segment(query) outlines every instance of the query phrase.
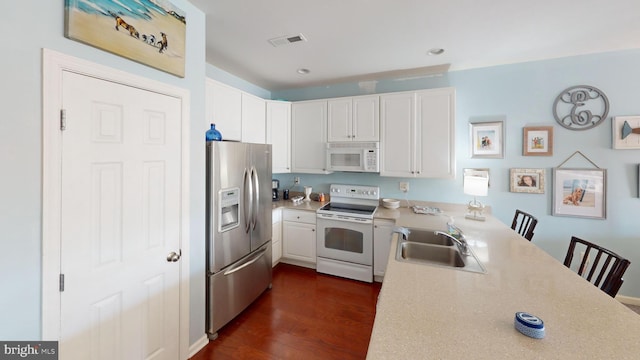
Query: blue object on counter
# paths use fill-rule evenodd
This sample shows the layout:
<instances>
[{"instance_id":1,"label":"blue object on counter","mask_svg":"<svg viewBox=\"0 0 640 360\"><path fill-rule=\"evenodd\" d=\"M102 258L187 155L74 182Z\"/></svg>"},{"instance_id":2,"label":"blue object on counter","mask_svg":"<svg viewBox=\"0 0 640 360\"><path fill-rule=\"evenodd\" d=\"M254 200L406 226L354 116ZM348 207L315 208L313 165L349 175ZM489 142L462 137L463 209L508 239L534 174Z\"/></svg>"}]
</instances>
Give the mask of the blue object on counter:
<instances>
[{"instance_id":1,"label":"blue object on counter","mask_svg":"<svg viewBox=\"0 0 640 360\"><path fill-rule=\"evenodd\" d=\"M215 128L215 124L212 123L210 128L206 133L206 141L222 141L222 136L220 132Z\"/></svg>"},{"instance_id":2,"label":"blue object on counter","mask_svg":"<svg viewBox=\"0 0 640 360\"><path fill-rule=\"evenodd\" d=\"M539 318L533 315L523 312L516 312L515 317L514 324L516 329L523 334L532 338L540 339L544 338L545 334L544 322Z\"/></svg>"}]
</instances>

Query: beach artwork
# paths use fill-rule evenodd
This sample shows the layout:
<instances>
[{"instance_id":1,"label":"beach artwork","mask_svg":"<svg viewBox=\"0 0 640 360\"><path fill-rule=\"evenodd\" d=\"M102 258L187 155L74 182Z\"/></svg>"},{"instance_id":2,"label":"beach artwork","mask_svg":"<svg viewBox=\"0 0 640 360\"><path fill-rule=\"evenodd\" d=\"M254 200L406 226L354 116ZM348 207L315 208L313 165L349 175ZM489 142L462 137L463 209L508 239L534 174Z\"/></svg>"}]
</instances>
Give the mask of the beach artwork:
<instances>
[{"instance_id":1,"label":"beach artwork","mask_svg":"<svg viewBox=\"0 0 640 360\"><path fill-rule=\"evenodd\" d=\"M185 76L185 54L186 20L185 13L166 0L65 0L65 36L70 39L78 41L181 77Z\"/></svg>"}]
</instances>

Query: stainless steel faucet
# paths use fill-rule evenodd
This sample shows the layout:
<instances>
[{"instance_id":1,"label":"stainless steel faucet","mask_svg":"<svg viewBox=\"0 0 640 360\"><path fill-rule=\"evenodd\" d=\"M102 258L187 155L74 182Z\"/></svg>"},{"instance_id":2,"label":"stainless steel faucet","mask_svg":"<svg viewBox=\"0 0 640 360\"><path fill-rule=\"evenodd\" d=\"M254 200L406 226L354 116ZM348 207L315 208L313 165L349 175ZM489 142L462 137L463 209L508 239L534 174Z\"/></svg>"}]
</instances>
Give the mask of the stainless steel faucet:
<instances>
[{"instance_id":1,"label":"stainless steel faucet","mask_svg":"<svg viewBox=\"0 0 640 360\"><path fill-rule=\"evenodd\" d=\"M459 234L459 238L450 234L446 232L440 231L433 232L437 235L442 235L447 237L453 241L457 246L461 253L466 256L470 255L470 251L468 247L468 245L464 236L460 231Z\"/></svg>"}]
</instances>

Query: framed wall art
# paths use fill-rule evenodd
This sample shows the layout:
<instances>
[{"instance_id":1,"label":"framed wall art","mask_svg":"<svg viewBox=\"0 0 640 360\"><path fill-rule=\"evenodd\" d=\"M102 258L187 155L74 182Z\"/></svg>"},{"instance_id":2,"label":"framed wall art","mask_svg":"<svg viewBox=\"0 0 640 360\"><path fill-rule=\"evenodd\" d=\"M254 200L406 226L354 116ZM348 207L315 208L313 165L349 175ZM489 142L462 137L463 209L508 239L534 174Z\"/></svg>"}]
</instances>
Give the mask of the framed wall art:
<instances>
[{"instance_id":1,"label":"framed wall art","mask_svg":"<svg viewBox=\"0 0 640 360\"><path fill-rule=\"evenodd\" d=\"M640 116L618 116L612 118L612 143L614 149L640 149Z\"/></svg>"},{"instance_id":2,"label":"framed wall art","mask_svg":"<svg viewBox=\"0 0 640 360\"><path fill-rule=\"evenodd\" d=\"M186 20L185 13L166 0L142 0L122 2L118 1L96 0L65 0L65 37L72 39L181 77L185 76L185 52Z\"/></svg>"},{"instance_id":3,"label":"framed wall art","mask_svg":"<svg viewBox=\"0 0 640 360\"><path fill-rule=\"evenodd\" d=\"M541 126L539 127L523 127L523 156L553 156L553 126Z\"/></svg>"},{"instance_id":4,"label":"framed wall art","mask_svg":"<svg viewBox=\"0 0 640 360\"><path fill-rule=\"evenodd\" d=\"M557 216L568 216L599 219L606 219L606 169L585 169L553 168L553 204L552 215Z\"/></svg>"},{"instance_id":5,"label":"framed wall art","mask_svg":"<svg viewBox=\"0 0 640 360\"><path fill-rule=\"evenodd\" d=\"M504 158L504 121L496 121L494 122L476 122L470 123L471 145L471 158Z\"/></svg>"},{"instance_id":6,"label":"framed wall art","mask_svg":"<svg viewBox=\"0 0 640 360\"><path fill-rule=\"evenodd\" d=\"M545 190L545 169L534 169L512 168L510 171L510 192L533 193L543 194Z\"/></svg>"}]
</instances>

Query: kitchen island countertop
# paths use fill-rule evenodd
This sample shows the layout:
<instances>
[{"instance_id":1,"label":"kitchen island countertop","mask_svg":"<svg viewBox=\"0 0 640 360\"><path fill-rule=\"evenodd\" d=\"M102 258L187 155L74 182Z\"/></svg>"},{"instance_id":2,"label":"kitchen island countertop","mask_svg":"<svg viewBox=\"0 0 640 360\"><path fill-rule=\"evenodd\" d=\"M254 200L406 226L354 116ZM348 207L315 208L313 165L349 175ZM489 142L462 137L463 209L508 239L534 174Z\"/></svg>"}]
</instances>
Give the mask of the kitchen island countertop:
<instances>
[{"instance_id":1,"label":"kitchen island countertop","mask_svg":"<svg viewBox=\"0 0 640 360\"><path fill-rule=\"evenodd\" d=\"M367 359L610 359L637 359L640 353L640 316L583 279L561 263L490 215L482 222L464 219L465 205L434 204L443 208L443 215L417 215L407 208L392 210L380 208L376 218L395 219L398 226L438 229L446 229L446 223L452 216L456 226L462 229L471 247L486 268L487 274L395 261L397 235L393 236L388 264L378 303ZM536 315L544 321L546 335L544 339L535 339L524 336L514 328L514 314L521 311ZM568 244L570 239L557 239Z\"/></svg>"}]
</instances>

